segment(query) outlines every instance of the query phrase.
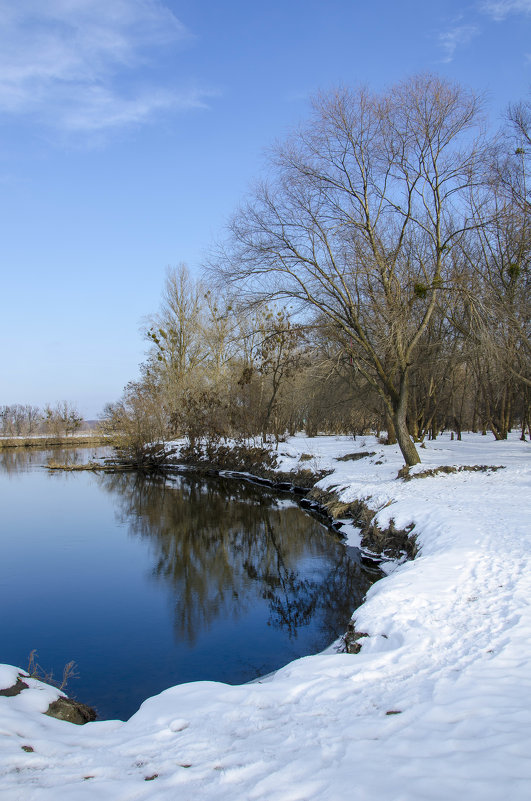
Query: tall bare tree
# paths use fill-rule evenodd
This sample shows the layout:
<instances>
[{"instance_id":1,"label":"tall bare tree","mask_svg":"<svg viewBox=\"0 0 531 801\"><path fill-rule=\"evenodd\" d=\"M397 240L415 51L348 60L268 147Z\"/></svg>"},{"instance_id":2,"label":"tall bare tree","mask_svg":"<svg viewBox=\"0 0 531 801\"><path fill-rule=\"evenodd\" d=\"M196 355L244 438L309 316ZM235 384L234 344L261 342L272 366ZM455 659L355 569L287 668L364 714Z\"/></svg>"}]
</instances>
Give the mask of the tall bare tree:
<instances>
[{"instance_id":1,"label":"tall bare tree","mask_svg":"<svg viewBox=\"0 0 531 801\"><path fill-rule=\"evenodd\" d=\"M181 382L186 374L196 369L207 358L202 336L202 323L204 302L202 285L193 278L185 264L181 264L177 267L167 269L160 312L149 320L149 328L146 333L147 339L154 345L154 357L163 365L166 375L177 383Z\"/></svg>"},{"instance_id":2,"label":"tall bare tree","mask_svg":"<svg viewBox=\"0 0 531 801\"><path fill-rule=\"evenodd\" d=\"M463 280L460 295L464 298L461 329L466 333L471 349L472 361L481 397L482 414L496 439L505 439L514 419L517 407L521 418L527 418L531 385L531 338L530 269L531 247L531 197L529 187L529 168L531 153L531 107L521 104L509 109L509 126L493 154L489 181L484 191L472 193L471 200L476 222L482 221L462 244Z\"/></svg>"},{"instance_id":3,"label":"tall bare tree","mask_svg":"<svg viewBox=\"0 0 531 801\"><path fill-rule=\"evenodd\" d=\"M352 367L380 394L407 465L421 461L408 431L407 418L410 371L417 357L418 346L447 283L447 265L462 234L474 224L467 210L465 189L480 176L484 144L479 128L480 105L475 95L431 75L415 77L378 96L363 90L342 89L316 98L311 121L272 153L272 180L258 185L249 201L234 218L231 227L231 242L214 266L223 281L235 282L251 301L262 302L276 298L289 298L298 303L297 311L327 319L342 336Z\"/></svg>"}]
</instances>

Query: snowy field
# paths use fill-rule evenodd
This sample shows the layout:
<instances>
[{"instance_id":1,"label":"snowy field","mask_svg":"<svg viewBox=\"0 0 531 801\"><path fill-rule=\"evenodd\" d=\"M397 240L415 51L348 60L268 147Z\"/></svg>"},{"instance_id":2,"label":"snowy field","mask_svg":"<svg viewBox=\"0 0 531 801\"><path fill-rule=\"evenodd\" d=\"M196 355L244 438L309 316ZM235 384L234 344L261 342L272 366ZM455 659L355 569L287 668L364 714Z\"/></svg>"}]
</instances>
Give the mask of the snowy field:
<instances>
[{"instance_id":1,"label":"snowy field","mask_svg":"<svg viewBox=\"0 0 531 801\"><path fill-rule=\"evenodd\" d=\"M491 436L464 435L461 443L443 435L420 451L423 461L413 472L442 465L504 465L500 471L446 473L406 482L395 477L403 462L396 447L379 445L374 438L293 438L280 446L282 470L297 466L301 453L314 455L299 466L335 469L319 486L333 487L343 501L365 498L383 528L391 518L399 528L413 523L420 551L415 561L389 567L387 576L372 587L364 605L355 612L356 629L368 633L357 656L330 651L293 662L267 681L234 687L207 681L178 686L147 700L129 722L105 721L76 726L41 715L57 692L35 681L16 697L0 697L0 796L3 801L138 801L145 799L171 801L451 801L530 801L531 792L531 445L514 438L495 443ZM4 665L0 669L0 688L15 684L18 669ZM357 461L336 461L336 457L357 451L375 451L377 455ZM355 544L357 531L351 526L348 537Z\"/></svg>"}]
</instances>

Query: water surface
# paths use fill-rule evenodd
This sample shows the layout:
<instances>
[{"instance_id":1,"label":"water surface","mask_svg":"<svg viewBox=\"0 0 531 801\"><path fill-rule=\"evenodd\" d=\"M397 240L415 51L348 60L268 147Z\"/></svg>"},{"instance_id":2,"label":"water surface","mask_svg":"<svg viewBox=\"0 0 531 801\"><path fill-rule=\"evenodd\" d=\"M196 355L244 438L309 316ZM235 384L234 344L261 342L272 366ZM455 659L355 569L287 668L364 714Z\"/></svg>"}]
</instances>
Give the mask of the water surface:
<instances>
[{"instance_id":1,"label":"water surface","mask_svg":"<svg viewBox=\"0 0 531 801\"><path fill-rule=\"evenodd\" d=\"M58 461L86 461L102 451L90 448L67 451L0 450L0 661L26 668L30 651L37 648L39 664L59 678L64 664L74 659L79 674L66 691L96 708L102 718L129 718L146 698L176 683L207 679L233 683L245 682L276 669L295 658L322 650L343 633L354 608L360 604L372 579L360 565L356 551L346 548L317 520L301 510L293 500L241 481L185 476L146 478L134 473L49 472L42 467L50 457Z\"/></svg>"}]
</instances>

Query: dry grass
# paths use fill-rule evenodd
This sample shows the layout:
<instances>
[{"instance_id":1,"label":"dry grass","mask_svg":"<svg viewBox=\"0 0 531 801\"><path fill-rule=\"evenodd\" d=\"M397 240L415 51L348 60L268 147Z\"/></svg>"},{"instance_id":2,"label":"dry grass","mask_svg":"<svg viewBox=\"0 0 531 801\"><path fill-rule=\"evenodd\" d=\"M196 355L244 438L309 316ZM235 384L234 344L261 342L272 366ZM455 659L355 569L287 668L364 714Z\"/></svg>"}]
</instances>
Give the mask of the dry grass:
<instances>
[{"instance_id":1,"label":"dry grass","mask_svg":"<svg viewBox=\"0 0 531 801\"><path fill-rule=\"evenodd\" d=\"M109 445L109 438L101 435L89 436L48 437L34 437L18 438L0 437L0 449L5 448L31 448L29 447L44 449L52 447L58 447L73 446L77 447L90 446L95 447Z\"/></svg>"},{"instance_id":2,"label":"dry grass","mask_svg":"<svg viewBox=\"0 0 531 801\"><path fill-rule=\"evenodd\" d=\"M61 681L54 679L53 672L47 672L37 661L37 652L35 648L29 653L27 672L30 677L51 685L63 692L70 680L79 676L76 669L77 667L75 662L71 661L65 664Z\"/></svg>"}]
</instances>

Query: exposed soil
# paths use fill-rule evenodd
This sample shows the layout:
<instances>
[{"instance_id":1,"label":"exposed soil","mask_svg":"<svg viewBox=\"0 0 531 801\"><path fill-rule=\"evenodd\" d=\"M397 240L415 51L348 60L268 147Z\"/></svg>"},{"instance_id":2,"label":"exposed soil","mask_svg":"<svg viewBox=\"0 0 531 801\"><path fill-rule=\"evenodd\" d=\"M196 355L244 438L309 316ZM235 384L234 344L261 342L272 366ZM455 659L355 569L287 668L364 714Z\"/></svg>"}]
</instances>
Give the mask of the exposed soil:
<instances>
[{"instance_id":1,"label":"exposed soil","mask_svg":"<svg viewBox=\"0 0 531 801\"><path fill-rule=\"evenodd\" d=\"M462 472L485 472L496 471L504 468L503 466L475 465L464 465L458 466L445 465L410 474L408 466L403 467L399 472L397 477L401 478L405 481L409 481L415 479L420 479L434 476L438 474L452 474Z\"/></svg>"},{"instance_id":2,"label":"exposed soil","mask_svg":"<svg viewBox=\"0 0 531 801\"><path fill-rule=\"evenodd\" d=\"M357 461L361 459L375 456L377 452L370 452L366 451L364 452L357 452L349 454L345 454L344 456L340 457L336 457L336 461Z\"/></svg>"},{"instance_id":3,"label":"exposed soil","mask_svg":"<svg viewBox=\"0 0 531 801\"><path fill-rule=\"evenodd\" d=\"M66 697L60 697L50 704L45 714L49 716L75 724L80 725L96 720L97 714L93 708L74 700Z\"/></svg>"},{"instance_id":4,"label":"exposed soil","mask_svg":"<svg viewBox=\"0 0 531 801\"><path fill-rule=\"evenodd\" d=\"M345 651L350 654L356 654L360 652L362 645L359 641L364 638L368 637L369 635L363 632L358 632L355 627L355 622L351 620L348 625L344 638Z\"/></svg>"},{"instance_id":5,"label":"exposed soil","mask_svg":"<svg viewBox=\"0 0 531 801\"><path fill-rule=\"evenodd\" d=\"M412 533L413 525L403 529L398 529L392 519L386 529L381 529L374 520L375 512L366 504L359 500L349 503L341 502L333 491L327 491L314 487L308 495L308 499L316 501L333 520L348 518L361 530L361 543L363 548L375 554L395 559L402 558L413 559L418 551L415 537Z\"/></svg>"},{"instance_id":6,"label":"exposed soil","mask_svg":"<svg viewBox=\"0 0 531 801\"><path fill-rule=\"evenodd\" d=\"M88 722L93 721L97 718L97 713L93 708L67 697L62 696L50 704L45 714L49 716L75 724L82 725ZM7 697L14 697L30 687L23 679L25 677L20 673L15 684L5 689L0 689L0 696ZM23 750L30 751L34 750L29 746L23 746Z\"/></svg>"},{"instance_id":7,"label":"exposed soil","mask_svg":"<svg viewBox=\"0 0 531 801\"><path fill-rule=\"evenodd\" d=\"M0 689L0 696L7 697L12 697L16 696L22 692L22 690L27 689L28 686L19 675L15 684L10 687L4 689Z\"/></svg>"}]
</instances>

